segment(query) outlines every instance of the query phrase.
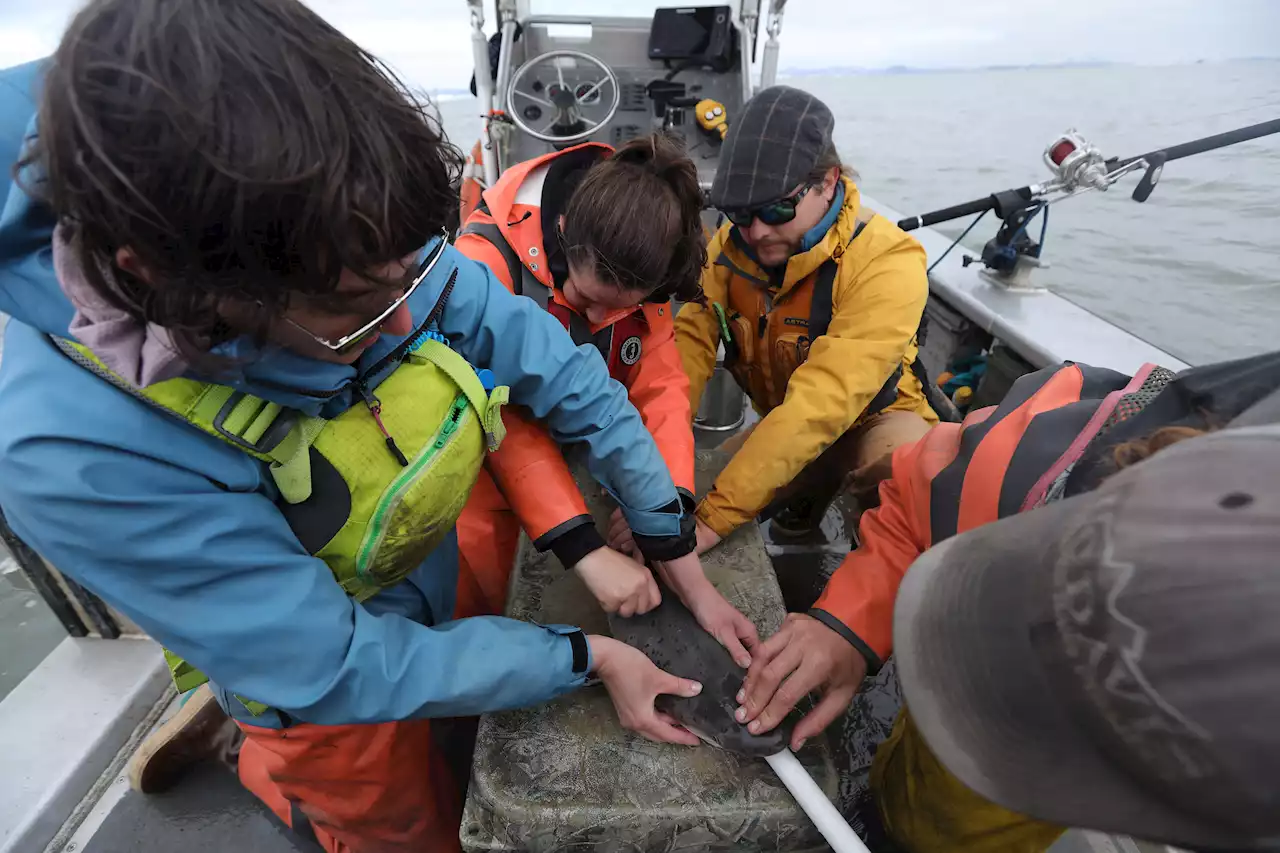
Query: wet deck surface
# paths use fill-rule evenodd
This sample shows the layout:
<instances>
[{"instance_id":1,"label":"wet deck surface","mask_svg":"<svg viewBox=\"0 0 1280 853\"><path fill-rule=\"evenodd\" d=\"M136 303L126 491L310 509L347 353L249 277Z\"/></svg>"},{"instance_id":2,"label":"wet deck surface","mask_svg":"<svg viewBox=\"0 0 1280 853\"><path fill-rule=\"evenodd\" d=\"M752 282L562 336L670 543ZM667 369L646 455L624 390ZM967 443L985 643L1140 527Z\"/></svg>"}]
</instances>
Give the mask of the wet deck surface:
<instances>
[{"instance_id":1,"label":"wet deck surface","mask_svg":"<svg viewBox=\"0 0 1280 853\"><path fill-rule=\"evenodd\" d=\"M0 702L67 637L67 633L51 610L32 587L4 546L0 542Z\"/></svg>"},{"instance_id":2,"label":"wet deck surface","mask_svg":"<svg viewBox=\"0 0 1280 853\"><path fill-rule=\"evenodd\" d=\"M605 691L599 687L547 705L484 717L478 736L473 778L463 825L465 851L593 849L634 851L707 850L817 851L827 848L784 786L762 760L742 757L707 746L695 748L654 744L621 729ZM507 615L533 622L578 624L590 633L608 633L607 621L576 575L564 569L552 554L539 554L524 541L519 556ZM786 612L759 528L747 524L702 559L709 579L767 635L776 630ZM839 783L824 744L816 741L799 756L829 795L835 795ZM727 458L714 450L698 452L699 491L706 491ZM584 484L584 492L599 524L612 510L599 488Z\"/></svg>"},{"instance_id":3,"label":"wet deck surface","mask_svg":"<svg viewBox=\"0 0 1280 853\"><path fill-rule=\"evenodd\" d=\"M84 847L69 853L223 853L227 851L262 853L317 853L318 847L302 840L285 827L251 794L241 786L236 776L225 765L207 764L196 770L172 791L147 797L130 790L106 817L101 826Z\"/></svg>"}]
</instances>

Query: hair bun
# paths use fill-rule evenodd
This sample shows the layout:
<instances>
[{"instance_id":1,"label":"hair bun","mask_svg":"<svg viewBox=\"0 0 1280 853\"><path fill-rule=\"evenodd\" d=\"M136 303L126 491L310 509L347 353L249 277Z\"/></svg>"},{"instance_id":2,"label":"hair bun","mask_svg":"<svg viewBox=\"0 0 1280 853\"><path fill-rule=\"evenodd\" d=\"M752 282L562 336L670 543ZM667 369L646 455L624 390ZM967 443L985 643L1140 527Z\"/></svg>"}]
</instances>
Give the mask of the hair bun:
<instances>
[{"instance_id":1,"label":"hair bun","mask_svg":"<svg viewBox=\"0 0 1280 853\"><path fill-rule=\"evenodd\" d=\"M592 167L573 194L566 211L565 239L580 255L570 263L593 264L601 277L634 288L643 288L660 297L675 295L683 301L693 301L700 292L698 285L705 258L705 238L701 221L702 193L695 164L687 155L682 141L667 134L655 133L631 140L618 148L610 157Z\"/></svg>"},{"instance_id":2,"label":"hair bun","mask_svg":"<svg viewBox=\"0 0 1280 853\"><path fill-rule=\"evenodd\" d=\"M668 180L674 177L673 170L678 174L686 173L690 163L683 140L667 133L654 133L649 135L631 140L618 148L613 155L614 161L646 167L656 174Z\"/></svg>"}]
</instances>

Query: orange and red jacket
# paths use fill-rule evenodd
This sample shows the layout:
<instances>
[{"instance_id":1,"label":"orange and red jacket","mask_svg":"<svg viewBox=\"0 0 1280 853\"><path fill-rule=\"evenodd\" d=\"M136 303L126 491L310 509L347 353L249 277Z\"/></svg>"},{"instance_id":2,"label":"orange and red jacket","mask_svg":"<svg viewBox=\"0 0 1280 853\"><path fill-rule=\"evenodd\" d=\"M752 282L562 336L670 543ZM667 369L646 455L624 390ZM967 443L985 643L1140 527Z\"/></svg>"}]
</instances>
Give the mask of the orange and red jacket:
<instances>
[{"instance_id":1,"label":"orange and red jacket","mask_svg":"<svg viewBox=\"0 0 1280 853\"><path fill-rule=\"evenodd\" d=\"M880 485L880 507L865 513L860 520L860 545L837 568L810 614L848 639L868 659L869 672L874 672L892 652L892 619L896 595L904 573L919 555L944 539L1043 503L1056 479L1067 473L1108 419L1125 413L1116 411L1122 398L1140 389L1158 367L1148 364L1133 377L1107 369L1071 363L1019 377L1000 405L971 412L962 424L939 424L918 442L899 448L892 457L892 476Z\"/></svg>"},{"instance_id":2,"label":"orange and red jacket","mask_svg":"<svg viewBox=\"0 0 1280 853\"><path fill-rule=\"evenodd\" d=\"M555 219L569 193L563 184L612 151L608 145L587 143L513 166L493 186L482 193L482 202L467 220L455 244L467 256L486 265L512 292L537 299L580 342L597 346L613 377L624 385L658 447L677 486L691 497L694 487L694 445L688 383L674 339L672 308L670 302L648 302L612 313L600 324L592 324L568 305L552 277L544 231L549 227L554 240ZM604 543L592 524L584 500L559 447L527 413L510 406L503 413L508 432L500 450L488 456L486 467L499 489L481 481L471 499L492 510L512 508L539 550L553 549L567 566ZM500 234L501 246L475 231L478 225L489 235ZM524 270L515 271L507 263L513 252ZM553 199L553 205L544 210L544 199Z\"/></svg>"}]
</instances>

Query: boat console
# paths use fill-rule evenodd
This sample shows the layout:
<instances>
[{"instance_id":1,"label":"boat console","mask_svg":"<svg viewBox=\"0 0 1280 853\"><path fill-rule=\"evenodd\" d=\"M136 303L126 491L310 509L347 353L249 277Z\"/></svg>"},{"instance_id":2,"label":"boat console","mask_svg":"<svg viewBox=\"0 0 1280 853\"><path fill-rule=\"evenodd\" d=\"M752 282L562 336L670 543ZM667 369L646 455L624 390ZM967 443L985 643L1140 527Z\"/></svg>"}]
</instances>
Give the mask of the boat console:
<instances>
[{"instance_id":1,"label":"boat console","mask_svg":"<svg viewBox=\"0 0 1280 853\"><path fill-rule=\"evenodd\" d=\"M495 5L501 24L497 69L491 80L483 80L488 69L488 47L481 30L472 37L478 48L484 41L486 62L477 64L477 94L485 108L485 164L494 179L506 166L589 140L617 145L659 129L682 137L706 187L714 176L724 135L752 89L749 72L756 53L757 4L750 0L741 7L719 5L656 9L650 17L588 17L526 13L527 2L501 0ZM473 22L484 19L479 0L472 0Z\"/></svg>"}]
</instances>

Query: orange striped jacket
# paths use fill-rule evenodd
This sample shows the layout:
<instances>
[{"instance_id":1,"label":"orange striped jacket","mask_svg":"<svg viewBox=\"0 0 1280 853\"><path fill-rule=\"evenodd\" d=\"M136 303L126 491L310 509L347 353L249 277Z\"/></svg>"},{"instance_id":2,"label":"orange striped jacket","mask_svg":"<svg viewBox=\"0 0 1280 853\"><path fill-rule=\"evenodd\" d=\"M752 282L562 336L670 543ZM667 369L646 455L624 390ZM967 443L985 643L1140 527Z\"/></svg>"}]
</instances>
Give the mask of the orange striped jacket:
<instances>
[{"instance_id":1,"label":"orange striped jacket","mask_svg":"<svg viewBox=\"0 0 1280 853\"><path fill-rule=\"evenodd\" d=\"M892 652L892 618L897 589L906 570L923 551L949 537L1042 504L1053 486L1080 459L1089 443L1104 427L1133 412L1120 407L1148 383L1167 382L1171 373L1148 363L1132 377L1107 369L1069 363L1019 377L1001 404L971 413L962 424L941 424L916 443L899 448L892 458L893 475L880 486L881 506L862 515L859 546L837 568L810 614L845 636L867 659L873 673Z\"/></svg>"}]
</instances>

